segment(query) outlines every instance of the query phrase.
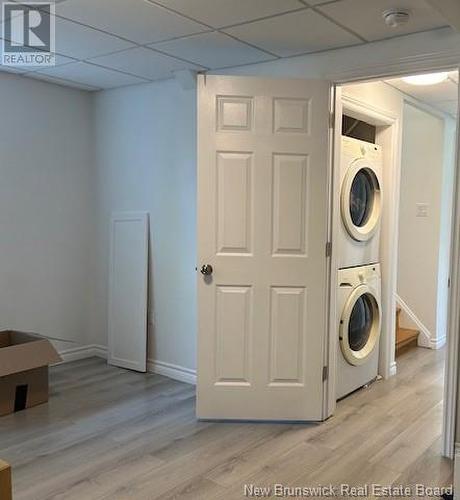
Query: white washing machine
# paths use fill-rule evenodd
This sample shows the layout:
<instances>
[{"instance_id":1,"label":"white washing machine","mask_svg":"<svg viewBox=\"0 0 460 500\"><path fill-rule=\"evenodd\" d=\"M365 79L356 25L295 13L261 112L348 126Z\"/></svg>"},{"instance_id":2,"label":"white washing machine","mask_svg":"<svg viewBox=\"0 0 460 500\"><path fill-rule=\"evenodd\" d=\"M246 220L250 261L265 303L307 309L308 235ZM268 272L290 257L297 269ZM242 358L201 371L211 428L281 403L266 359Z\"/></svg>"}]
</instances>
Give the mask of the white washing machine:
<instances>
[{"instance_id":1,"label":"white washing machine","mask_svg":"<svg viewBox=\"0 0 460 500\"><path fill-rule=\"evenodd\" d=\"M381 285L380 264L370 265L339 270L337 306L339 320L338 329L337 383L336 392L337 399L341 398L375 379L378 374L379 342L381 327Z\"/></svg>"},{"instance_id":2,"label":"white washing machine","mask_svg":"<svg viewBox=\"0 0 460 500\"><path fill-rule=\"evenodd\" d=\"M380 227L382 196L382 151L380 146L343 135L341 148L340 175L340 203L341 223L339 224L338 245L339 268L343 268L379 262Z\"/></svg>"}]
</instances>

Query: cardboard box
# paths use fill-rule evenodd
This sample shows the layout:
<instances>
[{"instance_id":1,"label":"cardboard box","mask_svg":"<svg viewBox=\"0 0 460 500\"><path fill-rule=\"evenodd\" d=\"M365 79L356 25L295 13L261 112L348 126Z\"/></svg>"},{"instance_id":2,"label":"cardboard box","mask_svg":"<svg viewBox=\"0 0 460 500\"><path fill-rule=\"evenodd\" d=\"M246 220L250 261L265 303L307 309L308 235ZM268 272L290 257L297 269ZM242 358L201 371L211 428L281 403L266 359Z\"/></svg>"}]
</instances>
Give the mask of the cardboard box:
<instances>
[{"instance_id":1,"label":"cardboard box","mask_svg":"<svg viewBox=\"0 0 460 500\"><path fill-rule=\"evenodd\" d=\"M10 465L0 459L0 500L12 500L12 491L11 470Z\"/></svg>"},{"instance_id":2,"label":"cardboard box","mask_svg":"<svg viewBox=\"0 0 460 500\"><path fill-rule=\"evenodd\" d=\"M48 340L33 334L9 330L0 332L0 416L22 410L48 401L48 365L62 360L53 346Z\"/></svg>"}]
</instances>

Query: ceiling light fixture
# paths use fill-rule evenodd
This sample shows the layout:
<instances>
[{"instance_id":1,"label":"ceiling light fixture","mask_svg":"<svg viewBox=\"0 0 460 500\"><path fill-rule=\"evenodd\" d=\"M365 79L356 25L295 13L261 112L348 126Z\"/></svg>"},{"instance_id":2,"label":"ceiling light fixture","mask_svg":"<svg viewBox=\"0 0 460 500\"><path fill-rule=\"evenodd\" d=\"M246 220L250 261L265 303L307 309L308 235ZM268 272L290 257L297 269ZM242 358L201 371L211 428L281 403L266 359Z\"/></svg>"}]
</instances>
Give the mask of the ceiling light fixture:
<instances>
[{"instance_id":1,"label":"ceiling light fixture","mask_svg":"<svg viewBox=\"0 0 460 500\"><path fill-rule=\"evenodd\" d=\"M393 9L387 10L383 12L383 18L387 26L394 29L399 27L408 23L410 19L410 12L405 9L401 9Z\"/></svg>"},{"instance_id":2,"label":"ceiling light fixture","mask_svg":"<svg viewBox=\"0 0 460 500\"><path fill-rule=\"evenodd\" d=\"M441 83L448 79L448 72L440 72L442 73L437 73L416 75L404 77L402 79L403 81L412 85L433 85Z\"/></svg>"}]
</instances>

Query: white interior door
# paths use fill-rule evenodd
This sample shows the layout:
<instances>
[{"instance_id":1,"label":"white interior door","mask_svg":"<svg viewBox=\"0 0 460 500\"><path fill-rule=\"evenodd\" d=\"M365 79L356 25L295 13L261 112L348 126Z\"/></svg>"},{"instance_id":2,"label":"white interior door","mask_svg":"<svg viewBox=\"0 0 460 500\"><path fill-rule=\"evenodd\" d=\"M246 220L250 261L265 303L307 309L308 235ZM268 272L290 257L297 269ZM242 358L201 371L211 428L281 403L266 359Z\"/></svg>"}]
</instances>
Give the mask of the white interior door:
<instances>
[{"instance_id":1,"label":"white interior door","mask_svg":"<svg viewBox=\"0 0 460 500\"><path fill-rule=\"evenodd\" d=\"M323 364L326 333L327 258L325 250L327 238L330 82L322 81L206 76L199 79L198 178L198 219L199 259L198 280L199 314L197 410L198 418L284 420L321 420L323 416Z\"/></svg>"},{"instance_id":2,"label":"white interior door","mask_svg":"<svg viewBox=\"0 0 460 500\"><path fill-rule=\"evenodd\" d=\"M111 227L109 285L108 336L108 363L118 366L142 372L146 372L147 348L147 306L148 284L148 214L143 212L128 212L112 214Z\"/></svg>"}]
</instances>

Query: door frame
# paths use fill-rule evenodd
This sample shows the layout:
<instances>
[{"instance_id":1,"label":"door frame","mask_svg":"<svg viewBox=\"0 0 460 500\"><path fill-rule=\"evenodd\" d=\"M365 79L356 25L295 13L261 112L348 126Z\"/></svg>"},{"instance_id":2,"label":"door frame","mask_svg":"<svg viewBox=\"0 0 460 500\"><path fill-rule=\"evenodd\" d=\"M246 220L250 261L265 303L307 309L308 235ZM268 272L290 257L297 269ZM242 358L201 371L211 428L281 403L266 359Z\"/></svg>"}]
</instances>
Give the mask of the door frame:
<instances>
[{"instance_id":1,"label":"door frame","mask_svg":"<svg viewBox=\"0 0 460 500\"><path fill-rule=\"evenodd\" d=\"M455 174L452 212L449 303L445 373L443 416L443 441L442 452L444 456L454 459L455 437L455 428L457 413L457 393L459 360L458 356L460 327L460 227L454 223L460 219L460 111L457 116L455 159ZM430 56L426 55L418 60L416 64L399 64L396 70L393 64L380 69L365 68L356 70L354 74L344 74L333 79L335 105L334 132L332 147L330 171L331 185L329 241L336 241L333 218L337 212L336 188L338 177L338 163L340 159L340 151L337 140L337 131L341 131L341 119L344 103L342 96L341 87L347 84L375 81L416 73L460 70L460 64L453 64L448 56L439 57L435 64ZM397 236L399 203L400 151L392 151L393 175L391 190L391 198L397 200L390 213L390 227L391 245L387 267L389 283L382 297L389 306L384 314L384 324L391 325L395 312L394 292L396 288L397 266ZM327 336L329 376L325 382L324 401L324 414L327 418L335 412L336 404L335 398L337 337L335 330L336 326L336 303L337 277L334 271L337 266L337 255L333 245L330 262L329 330ZM353 99L345 98L345 108L372 118L390 127L393 140L397 140L397 136L401 131L399 120L386 112L362 103ZM396 373L396 365L392 359L391 353L394 348L395 329L391 327L382 333L383 347L380 358L379 371L386 378ZM459 111L460 109L460 84L459 86Z\"/></svg>"}]
</instances>

